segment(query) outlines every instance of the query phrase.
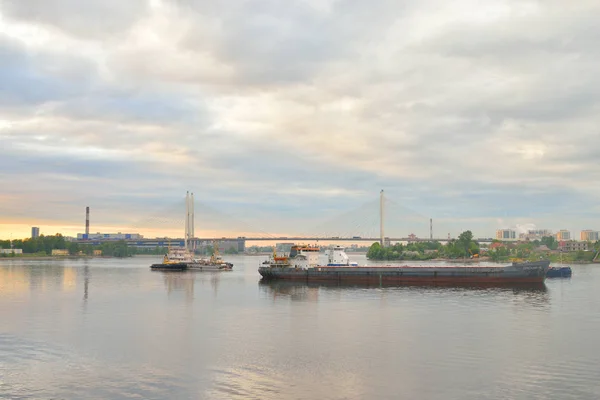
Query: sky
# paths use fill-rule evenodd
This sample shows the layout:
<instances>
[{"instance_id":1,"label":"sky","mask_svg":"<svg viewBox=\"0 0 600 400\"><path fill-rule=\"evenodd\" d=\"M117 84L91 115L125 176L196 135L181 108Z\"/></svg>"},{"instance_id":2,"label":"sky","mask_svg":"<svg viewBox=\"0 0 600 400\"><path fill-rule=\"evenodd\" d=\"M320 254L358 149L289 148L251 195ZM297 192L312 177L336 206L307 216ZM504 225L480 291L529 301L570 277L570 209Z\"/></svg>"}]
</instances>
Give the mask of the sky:
<instances>
[{"instance_id":1,"label":"sky","mask_svg":"<svg viewBox=\"0 0 600 400\"><path fill-rule=\"evenodd\" d=\"M299 234L377 236L379 191L386 190L386 235L429 235L429 218L433 218L436 238L470 229L478 237L492 237L499 228L571 229L576 237L581 229L600 229L600 50L599 2L595 0L498 1L372 0L241 1L237 0L0 0L0 238L29 236L31 226L39 226L44 234L83 232L86 205L91 207L91 232L139 232L149 237L183 234L185 191L196 194L196 235Z\"/></svg>"}]
</instances>

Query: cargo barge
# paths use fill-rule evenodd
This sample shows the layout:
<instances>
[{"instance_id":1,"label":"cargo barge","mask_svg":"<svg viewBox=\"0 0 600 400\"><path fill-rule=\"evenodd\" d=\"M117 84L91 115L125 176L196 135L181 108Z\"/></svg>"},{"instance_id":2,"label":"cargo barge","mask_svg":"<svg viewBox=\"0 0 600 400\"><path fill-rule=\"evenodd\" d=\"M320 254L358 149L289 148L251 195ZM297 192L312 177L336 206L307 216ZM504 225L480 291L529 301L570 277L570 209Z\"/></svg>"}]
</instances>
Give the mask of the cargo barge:
<instances>
[{"instance_id":1,"label":"cargo barge","mask_svg":"<svg viewBox=\"0 0 600 400\"><path fill-rule=\"evenodd\" d=\"M329 252L327 265L319 265L318 259L319 251L315 246L293 246L289 256L277 257L275 253L272 258L259 267L259 273L265 280L276 279L310 282L329 282L384 285L397 284L451 285L520 284L543 283L549 267L550 261L542 261L515 263L505 266L475 266L471 265L461 266L454 265L420 266L360 266L350 262L342 247L336 247Z\"/></svg>"}]
</instances>

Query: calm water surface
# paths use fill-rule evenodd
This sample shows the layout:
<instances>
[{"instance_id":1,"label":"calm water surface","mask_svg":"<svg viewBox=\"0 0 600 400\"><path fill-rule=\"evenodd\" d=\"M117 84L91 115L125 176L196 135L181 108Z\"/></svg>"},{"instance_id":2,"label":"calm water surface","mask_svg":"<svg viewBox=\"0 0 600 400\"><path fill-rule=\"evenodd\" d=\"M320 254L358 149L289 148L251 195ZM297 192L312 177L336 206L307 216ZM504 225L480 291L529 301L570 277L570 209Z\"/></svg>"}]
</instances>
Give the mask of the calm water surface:
<instances>
[{"instance_id":1,"label":"calm water surface","mask_svg":"<svg viewBox=\"0 0 600 400\"><path fill-rule=\"evenodd\" d=\"M52 261L18 260L0 261L0 398L17 399L368 399L600 399L600 265L576 265L571 280L547 280L544 289L375 288L315 286L259 283L258 266L263 257L228 257L235 264L234 271L217 273L166 273L149 271L149 264L159 258L107 259ZM364 256L353 258L364 263Z\"/></svg>"}]
</instances>

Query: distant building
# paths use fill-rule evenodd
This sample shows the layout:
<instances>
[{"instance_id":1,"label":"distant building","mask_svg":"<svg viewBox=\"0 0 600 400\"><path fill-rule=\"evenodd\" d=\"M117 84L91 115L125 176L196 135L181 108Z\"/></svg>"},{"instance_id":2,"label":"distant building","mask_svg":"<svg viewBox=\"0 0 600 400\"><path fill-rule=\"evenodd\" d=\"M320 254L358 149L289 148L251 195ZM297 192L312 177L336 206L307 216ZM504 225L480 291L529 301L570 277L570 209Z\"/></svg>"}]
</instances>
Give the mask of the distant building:
<instances>
[{"instance_id":1,"label":"distant building","mask_svg":"<svg viewBox=\"0 0 600 400\"><path fill-rule=\"evenodd\" d=\"M533 230L529 230L525 233L520 234L518 238L525 240L539 240L545 237L553 236L554 235L552 231L548 229L537 229Z\"/></svg>"},{"instance_id":2,"label":"distant building","mask_svg":"<svg viewBox=\"0 0 600 400\"><path fill-rule=\"evenodd\" d=\"M95 234L88 234L86 238L86 234L80 233L77 234L77 240L83 240L85 239L90 240L134 240L143 239L143 235L136 233L120 233L122 232L114 233L101 233L99 232Z\"/></svg>"},{"instance_id":3,"label":"distant building","mask_svg":"<svg viewBox=\"0 0 600 400\"><path fill-rule=\"evenodd\" d=\"M516 231L511 229L500 229L496 231L496 239L499 240L516 240L517 236L516 235Z\"/></svg>"},{"instance_id":4,"label":"distant building","mask_svg":"<svg viewBox=\"0 0 600 400\"><path fill-rule=\"evenodd\" d=\"M93 251L93 255L96 256L101 256L102 254L102 250L96 249L94 250Z\"/></svg>"},{"instance_id":5,"label":"distant building","mask_svg":"<svg viewBox=\"0 0 600 400\"><path fill-rule=\"evenodd\" d=\"M69 254L68 250L66 249L53 249L51 255L56 256L68 256Z\"/></svg>"},{"instance_id":6,"label":"distant building","mask_svg":"<svg viewBox=\"0 0 600 400\"><path fill-rule=\"evenodd\" d=\"M22 249L0 249L0 254L23 254L23 253Z\"/></svg>"},{"instance_id":7,"label":"distant building","mask_svg":"<svg viewBox=\"0 0 600 400\"><path fill-rule=\"evenodd\" d=\"M32 227L31 230L31 238L33 239L39 237L40 233L40 231L39 227Z\"/></svg>"},{"instance_id":8,"label":"distant building","mask_svg":"<svg viewBox=\"0 0 600 400\"><path fill-rule=\"evenodd\" d=\"M588 251L589 249L588 243L587 241L583 242L571 241L560 241L558 249L561 251L569 252L576 251Z\"/></svg>"},{"instance_id":9,"label":"distant building","mask_svg":"<svg viewBox=\"0 0 600 400\"><path fill-rule=\"evenodd\" d=\"M217 247L220 253L228 252L232 250L236 252L243 253L245 250L245 240L222 240L217 242Z\"/></svg>"},{"instance_id":10,"label":"distant building","mask_svg":"<svg viewBox=\"0 0 600 400\"><path fill-rule=\"evenodd\" d=\"M571 239L571 235L570 231L566 230L563 229L556 233L556 237L557 241L570 241Z\"/></svg>"},{"instance_id":11,"label":"distant building","mask_svg":"<svg viewBox=\"0 0 600 400\"><path fill-rule=\"evenodd\" d=\"M415 241L419 238L413 233L411 233L408 237L408 241Z\"/></svg>"},{"instance_id":12,"label":"distant building","mask_svg":"<svg viewBox=\"0 0 600 400\"><path fill-rule=\"evenodd\" d=\"M596 231L588 230L582 230L580 236L580 240L583 241L590 241L595 242L599 240L600 240L600 232Z\"/></svg>"}]
</instances>

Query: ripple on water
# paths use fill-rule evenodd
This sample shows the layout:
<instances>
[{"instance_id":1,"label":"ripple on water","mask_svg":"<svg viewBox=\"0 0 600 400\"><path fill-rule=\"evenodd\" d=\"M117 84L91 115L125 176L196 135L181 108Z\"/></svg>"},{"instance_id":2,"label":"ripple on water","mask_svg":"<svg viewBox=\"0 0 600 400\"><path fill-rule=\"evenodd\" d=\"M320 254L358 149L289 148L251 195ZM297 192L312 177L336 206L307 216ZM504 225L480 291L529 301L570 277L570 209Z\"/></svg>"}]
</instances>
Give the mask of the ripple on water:
<instances>
[{"instance_id":1,"label":"ripple on water","mask_svg":"<svg viewBox=\"0 0 600 400\"><path fill-rule=\"evenodd\" d=\"M147 259L109 260L89 260L87 269L78 261L52 264L30 262L15 266L1 277L11 294L0 298L0 399L121 399L125 398L172 399L382 399L600 399L600 353L597 336L600 325L600 269L593 265L576 271L571 281L551 281L543 289L399 287L367 288L282 283L258 284L257 258L234 258L235 272L221 275L150 273Z\"/></svg>"},{"instance_id":2,"label":"ripple on water","mask_svg":"<svg viewBox=\"0 0 600 400\"><path fill-rule=\"evenodd\" d=\"M188 377L176 376L162 369L149 365L135 365L107 363L90 356L77 356L70 349L53 346L43 342L28 340L5 334L0 334L0 398L19 399L49 398L90 399L134 398L155 399L171 398L172 393L185 393L183 380Z\"/></svg>"},{"instance_id":3,"label":"ripple on water","mask_svg":"<svg viewBox=\"0 0 600 400\"><path fill-rule=\"evenodd\" d=\"M278 378L275 372L264 367L254 365L223 369L216 368L211 371L212 375L211 380L211 388L206 391L205 395L212 399L254 399L277 398L277 395L282 392L283 384L282 380Z\"/></svg>"}]
</instances>

